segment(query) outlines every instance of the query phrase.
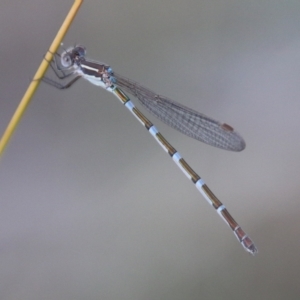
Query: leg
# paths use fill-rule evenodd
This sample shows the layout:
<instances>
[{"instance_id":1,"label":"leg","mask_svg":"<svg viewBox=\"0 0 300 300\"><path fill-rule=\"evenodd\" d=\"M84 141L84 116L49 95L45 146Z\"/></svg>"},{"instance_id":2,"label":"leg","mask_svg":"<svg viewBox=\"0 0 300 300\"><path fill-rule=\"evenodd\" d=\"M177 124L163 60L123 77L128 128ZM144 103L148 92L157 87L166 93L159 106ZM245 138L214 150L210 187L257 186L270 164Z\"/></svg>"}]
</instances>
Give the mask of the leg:
<instances>
[{"instance_id":1,"label":"leg","mask_svg":"<svg viewBox=\"0 0 300 300\"><path fill-rule=\"evenodd\" d=\"M60 57L60 54L56 53L49 53L53 54L53 60L51 62L44 57L44 58L49 64L51 68L55 74L59 79L64 79L68 77L74 73L72 72L66 74L63 72L68 70L68 68L62 69L62 68L57 61L57 57ZM61 73L61 74L59 73L60 71Z\"/></svg>"},{"instance_id":2,"label":"leg","mask_svg":"<svg viewBox=\"0 0 300 300\"><path fill-rule=\"evenodd\" d=\"M62 69L59 68L57 64L56 59L54 60L56 61L49 63L51 64L49 64L51 68L55 74L59 79L64 79L74 74L72 73L74 72L71 72L67 74L64 73ZM62 75L58 73L59 70L62 74ZM55 63L55 66L53 66L53 63Z\"/></svg>"},{"instance_id":3,"label":"leg","mask_svg":"<svg viewBox=\"0 0 300 300\"><path fill-rule=\"evenodd\" d=\"M61 80L62 80L74 74L72 71L66 75L59 65L57 61L57 56L60 57L60 54L54 53L50 53L54 55L54 57L52 61L51 62L44 57L44 58L49 64L51 68L57 77L58 78ZM64 89L68 88L74 84L74 83L82 76L78 75L77 76L67 83L65 84L61 84L61 83L44 76L41 80L46 83L57 88L58 89ZM58 73L61 72L62 74Z\"/></svg>"},{"instance_id":4,"label":"leg","mask_svg":"<svg viewBox=\"0 0 300 300\"><path fill-rule=\"evenodd\" d=\"M49 78L45 77L44 76L41 80L46 83L58 89L66 89L70 87L80 78L82 77L79 75L77 76L71 80L71 81L64 85Z\"/></svg>"}]
</instances>

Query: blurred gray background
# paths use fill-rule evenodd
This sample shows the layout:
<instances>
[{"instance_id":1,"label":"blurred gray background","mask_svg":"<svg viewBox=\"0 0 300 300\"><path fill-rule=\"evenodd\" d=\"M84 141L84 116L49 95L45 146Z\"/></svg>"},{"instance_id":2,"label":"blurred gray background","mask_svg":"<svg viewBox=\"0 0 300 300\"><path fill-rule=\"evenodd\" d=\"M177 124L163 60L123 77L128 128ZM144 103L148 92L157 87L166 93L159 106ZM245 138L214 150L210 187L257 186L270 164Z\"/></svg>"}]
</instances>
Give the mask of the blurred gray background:
<instances>
[{"instance_id":1,"label":"blurred gray background","mask_svg":"<svg viewBox=\"0 0 300 300\"><path fill-rule=\"evenodd\" d=\"M51 299L123 299L173 299L248 299L300 299L299 227L300 199L299 169L300 125L300 1L277 1L146 0L100 1L85 0L64 41L66 47L79 43L87 47L88 57L110 64L115 71L137 81L159 93L235 127L245 138L248 147L241 153L233 153L211 147L184 136L146 114L227 207L234 217L257 244L259 252L255 258L245 252L226 225L149 134L113 95L82 80L69 90L63 91L41 84L3 156L0 166L0 299L30 300ZM0 6L1 73L0 128L2 134L73 1L2 0Z\"/></svg>"}]
</instances>

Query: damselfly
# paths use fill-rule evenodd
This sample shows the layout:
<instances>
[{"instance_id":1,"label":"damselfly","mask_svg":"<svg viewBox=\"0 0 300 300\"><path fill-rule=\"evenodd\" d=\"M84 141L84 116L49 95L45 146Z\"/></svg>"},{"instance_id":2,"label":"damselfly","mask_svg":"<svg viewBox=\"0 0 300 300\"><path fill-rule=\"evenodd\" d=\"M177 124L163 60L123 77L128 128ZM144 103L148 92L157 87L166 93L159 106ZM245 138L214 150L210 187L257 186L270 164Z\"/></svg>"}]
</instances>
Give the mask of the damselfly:
<instances>
[{"instance_id":1,"label":"damselfly","mask_svg":"<svg viewBox=\"0 0 300 300\"><path fill-rule=\"evenodd\" d=\"M234 151L242 151L245 147L245 143L242 137L230 126L224 123L221 123L169 99L163 96L157 94L135 82L113 72L110 66L86 58L86 49L80 44L63 51L61 54L56 54L55 59L51 62L51 66L57 77L62 80L68 78L73 78L65 84L60 83L46 77L41 80L59 89L66 89L73 85L79 78L83 78L89 81L93 84L101 87L115 95L125 106L145 127L155 139L170 156L187 177L192 181L207 201L216 209L219 214L232 230L235 235L246 251L254 255L258 251L251 239L241 228L218 198L212 192L200 177L187 163L176 150L161 134L157 129L134 105L125 93L126 92L136 97L145 108L163 122L184 134L198 140L222 149ZM57 57L61 58L57 62Z\"/></svg>"}]
</instances>

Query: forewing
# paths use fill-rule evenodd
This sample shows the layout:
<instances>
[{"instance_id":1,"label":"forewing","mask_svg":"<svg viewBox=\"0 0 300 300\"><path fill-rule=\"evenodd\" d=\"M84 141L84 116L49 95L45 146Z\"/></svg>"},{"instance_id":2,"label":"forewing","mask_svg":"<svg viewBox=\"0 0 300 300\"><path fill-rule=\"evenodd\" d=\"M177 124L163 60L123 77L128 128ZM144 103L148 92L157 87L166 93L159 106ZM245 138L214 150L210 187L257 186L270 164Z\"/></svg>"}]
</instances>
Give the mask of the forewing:
<instances>
[{"instance_id":1,"label":"forewing","mask_svg":"<svg viewBox=\"0 0 300 300\"><path fill-rule=\"evenodd\" d=\"M194 110L193 110L163 96L157 94L133 81L115 73L114 76L117 81L117 85L121 87L126 92L136 97L146 109L160 120L171 127L188 136L208 144L222 149L234 151L242 151L245 147L245 143L242 137L230 126L224 123L223 124Z\"/></svg>"}]
</instances>

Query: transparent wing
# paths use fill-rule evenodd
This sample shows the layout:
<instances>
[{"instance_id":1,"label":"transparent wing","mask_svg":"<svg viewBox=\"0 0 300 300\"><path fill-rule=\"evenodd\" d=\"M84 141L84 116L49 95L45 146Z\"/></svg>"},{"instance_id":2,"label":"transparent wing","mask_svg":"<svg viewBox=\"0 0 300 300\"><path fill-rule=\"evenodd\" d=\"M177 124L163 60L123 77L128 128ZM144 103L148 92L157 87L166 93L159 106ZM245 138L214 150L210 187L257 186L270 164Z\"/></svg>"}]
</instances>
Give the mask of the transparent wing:
<instances>
[{"instance_id":1,"label":"transparent wing","mask_svg":"<svg viewBox=\"0 0 300 300\"><path fill-rule=\"evenodd\" d=\"M116 78L116 84L126 92L136 97L146 109L160 120L171 127L188 136L208 144L222 149L234 151L242 151L245 147L245 143L242 137L230 126L224 123L223 124L196 111L182 105L163 96L157 94L133 81L126 78L118 74L114 73L114 77Z\"/></svg>"}]
</instances>

